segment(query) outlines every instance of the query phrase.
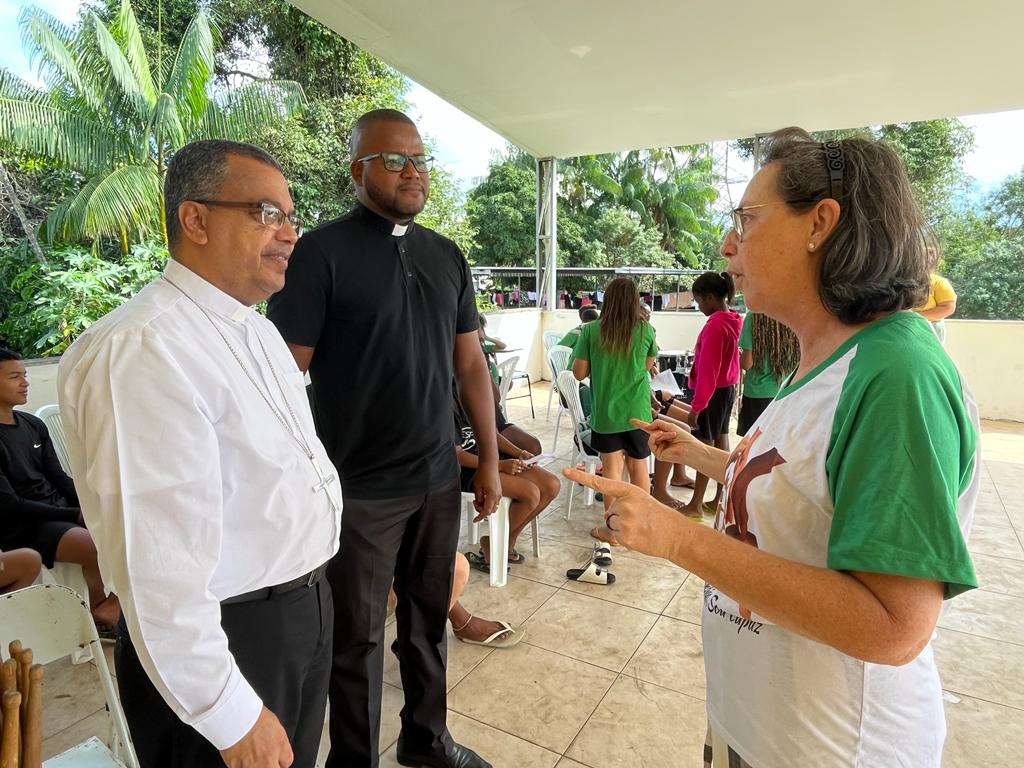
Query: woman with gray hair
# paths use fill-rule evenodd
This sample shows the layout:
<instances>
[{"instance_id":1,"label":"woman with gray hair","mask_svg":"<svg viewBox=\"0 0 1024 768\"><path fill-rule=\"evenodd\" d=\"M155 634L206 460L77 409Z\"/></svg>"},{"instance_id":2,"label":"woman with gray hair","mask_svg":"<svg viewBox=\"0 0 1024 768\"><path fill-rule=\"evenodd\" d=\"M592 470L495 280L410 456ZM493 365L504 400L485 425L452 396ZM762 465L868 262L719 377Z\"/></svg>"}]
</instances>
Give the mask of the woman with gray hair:
<instances>
[{"instance_id":1,"label":"woman with gray hair","mask_svg":"<svg viewBox=\"0 0 1024 768\"><path fill-rule=\"evenodd\" d=\"M713 528L695 524L627 484L567 470L566 476L597 488L613 501L605 516L609 535L632 549L672 560L706 581L702 619L710 750L714 766L939 766L945 731L940 682L930 643L944 601L978 585L966 544L977 496L980 464L977 409L967 388L923 318L909 310L919 304L928 286L928 263L920 213L901 162L888 146L861 138L820 143L796 128L769 136L764 167L750 181L721 250L749 308L790 326L800 343L799 366L731 454L702 443L681 428L661 421L643 425L657 459L688 464L726 485Z\"/></svg>"}]
</instances>

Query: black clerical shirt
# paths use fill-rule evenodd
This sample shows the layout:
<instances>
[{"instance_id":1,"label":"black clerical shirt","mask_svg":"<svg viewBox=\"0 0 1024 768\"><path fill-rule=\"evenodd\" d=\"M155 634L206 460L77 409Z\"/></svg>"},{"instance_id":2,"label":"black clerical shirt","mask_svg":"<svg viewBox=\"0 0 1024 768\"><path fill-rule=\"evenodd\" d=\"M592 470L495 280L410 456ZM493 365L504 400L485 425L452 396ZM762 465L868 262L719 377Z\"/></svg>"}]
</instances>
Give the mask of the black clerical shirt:
<instances>
[{"instance_id":1,"label":"black clerical shirt","mask_svg":"<svg viewBox=\"0 0 1024 768\"><path fill-rule=\"evenodd\" d=\"M268 315L287 342L316 348L310 366L314 416L320 437L339 472L345 497L374 499L403 497L438 489L457 479L458 471L451 440L453 359L455 334L476 332L478 323L472 279L467 262L454 242L412 222L402 235L394 224L359 204L351 213L312 230L298 241L290 260L284 289L269 300Z\"/></svg>"},{"instance_id":2,"label":"black clerical shirt","mask_svg":"<svg viewBox=\"0 0 1024 768\"><path fill-rule=\"evenodd\" d=\"M1 538L25 527L44 521L76 522L79 518L78 499L72 480L62 469L45 425L34 415L15 410L15 425L0 424L0 514Z\"/></svg>"}]
</instances>

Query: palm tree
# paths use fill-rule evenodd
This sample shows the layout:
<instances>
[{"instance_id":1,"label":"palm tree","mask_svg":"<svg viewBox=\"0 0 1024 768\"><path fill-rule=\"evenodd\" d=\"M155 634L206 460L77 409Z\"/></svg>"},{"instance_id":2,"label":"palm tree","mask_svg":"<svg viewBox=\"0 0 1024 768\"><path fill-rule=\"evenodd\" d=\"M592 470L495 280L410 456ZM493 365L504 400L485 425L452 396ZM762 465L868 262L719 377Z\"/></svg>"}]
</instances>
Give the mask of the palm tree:
<instances>
[{"instance_id":1,"label":"palm tree","mask_svg":"<svg viewBox=\"0 0 1024 768\"><path fill-rule=\"evenodd\" d=\"M19 17L23 43L48 86L41 89L5 70L0 70L0 138L34 155L81 173L84 182L79 191L53 211L41 228L48 240L77 241L116 236L125 254L131 239L160 235L166 244L166 213L163 208L162 189L167 162L176 149L193 140L208 138L244 139L263 127L286 119L305 102L301 87L293 81L254 81L238 88L214 90L211 84L220 32L204 10L200 10L186 29L175 57L165 71L151 71L135 14L128 0L123 0L119 11L107 26L93 11L86 12L77 28L69 27L37 7L26 8Z\"/></svg>"},{"instance_id":2,"label":"palm tree","mask_svg":"<svg viewBox=\"0 0 1024 768\"><path fill-rule=\"evenodd\" d=\"M703 147L667 147L613 154L583 156L562 161L562 194L569 204L585 208L596 216L611 206L621 206L630 210L646 226L658 231L661 237L661 247L692 267L696 266L706 239L717 236L718 230L711 207L718 196L713 183L711 154Z\"/></svg>"}]
</instances>

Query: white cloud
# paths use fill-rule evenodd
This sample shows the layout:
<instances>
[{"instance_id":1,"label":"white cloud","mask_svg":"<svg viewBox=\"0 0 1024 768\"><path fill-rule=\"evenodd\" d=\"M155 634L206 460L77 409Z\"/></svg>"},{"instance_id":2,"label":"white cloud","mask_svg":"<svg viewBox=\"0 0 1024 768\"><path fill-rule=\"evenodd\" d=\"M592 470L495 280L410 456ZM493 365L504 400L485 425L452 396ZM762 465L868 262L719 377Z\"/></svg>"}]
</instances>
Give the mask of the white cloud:
<instances>
[{"instance_id":1,"label":"white cloud","mask_svg":"<svg viewBox=\"0 0 1024 768\"><path fill-rule=\"evenodd\" d=\"M985 191L997 185L1008 176L1020 172L1024 166L1024 143L1020 140L1024 133L1024 110L961 117L962 121L975 131L975 150L964 159L965 170L977 180L979 186Z\"/></svg>"}]
</instances>

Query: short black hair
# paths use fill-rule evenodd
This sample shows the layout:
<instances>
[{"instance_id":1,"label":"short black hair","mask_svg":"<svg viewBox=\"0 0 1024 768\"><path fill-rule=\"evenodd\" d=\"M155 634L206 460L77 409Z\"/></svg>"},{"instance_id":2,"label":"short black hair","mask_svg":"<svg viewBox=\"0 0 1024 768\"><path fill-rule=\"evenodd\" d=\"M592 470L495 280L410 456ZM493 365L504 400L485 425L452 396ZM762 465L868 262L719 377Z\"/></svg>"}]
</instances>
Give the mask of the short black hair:
<instances>
[{"instance_id":1,"label":"short black hair","mask_svg":"<svg viewBox=\"0 0 1024 768\"><path fill-rule=\"evenodd\" d=\"M600 315L598 310L590 304L579 309L579 316L582 323L592 322L599 319Z\"/></svg>"},{"instance_id":2,"label":"short black hair","mask_svg":"<svg viewBox=\"0 0 1024 768\"><path fill-rule=\"evenodd\" d=\"M713 296L723 299L728 303L732 303L735 295L735 286L731 275L727 272L716 272L708 271L699 276L694 280L691 290L692 296Z\"/></svg>"},{"instance_id":3,"label":"short black hair","mask_svg":"<svg viewBox=\"0 0 1024 768\"><path fill-rule=\"evenodd\" d=\"M21 360L24 358L17 352L9 347L0 346L0 362L4 362L12 360Z\"/></svg>"},{"instance_id":4,"label":"short black hair","mask_svg":"<svg viewBox=\"0 0 1024 768\"><path fill-rule=\"evenodd\" d=\"M188 200L213 199L218 196L227 174L228 156L235 155L252 158L274 168L284 176L284 171L276 159L262 148L243 142L217 139L191 142L177 150L168 166L164 184L165 211L168 242L173 250L181 235L178 214L179 205Z\"/></svg>"}]
</instances>

